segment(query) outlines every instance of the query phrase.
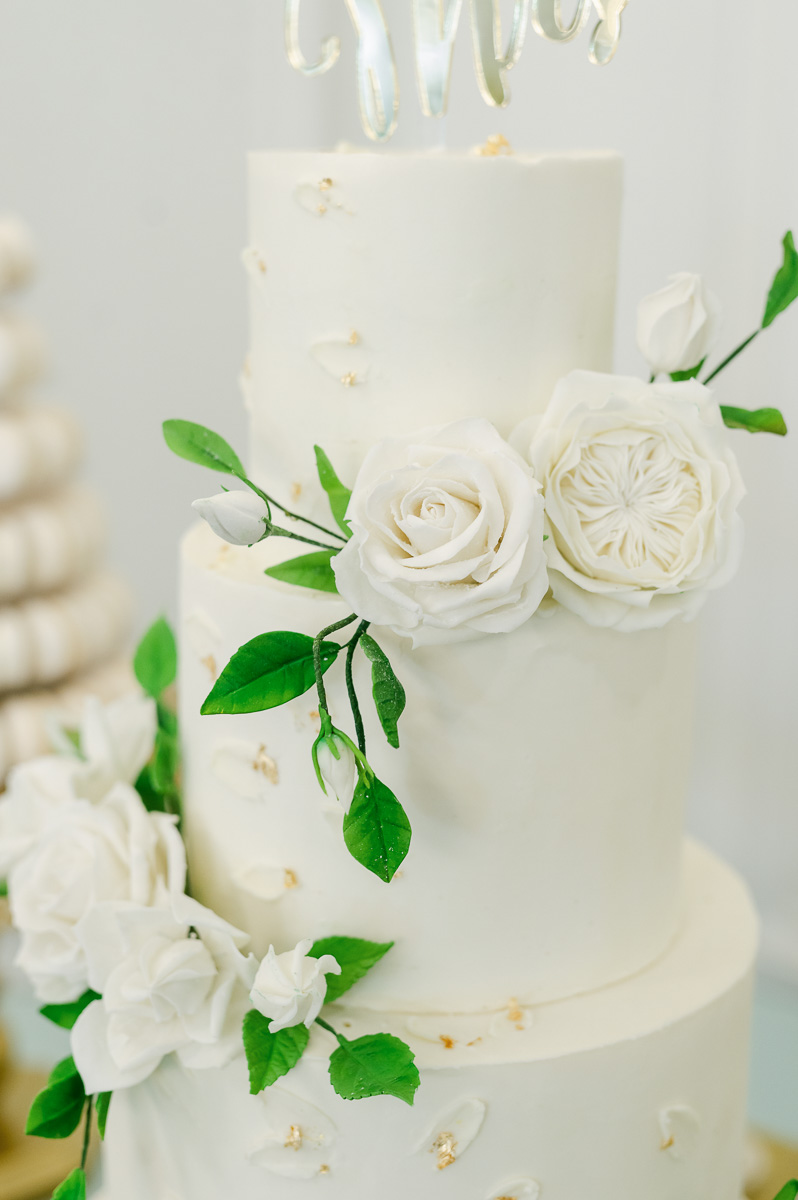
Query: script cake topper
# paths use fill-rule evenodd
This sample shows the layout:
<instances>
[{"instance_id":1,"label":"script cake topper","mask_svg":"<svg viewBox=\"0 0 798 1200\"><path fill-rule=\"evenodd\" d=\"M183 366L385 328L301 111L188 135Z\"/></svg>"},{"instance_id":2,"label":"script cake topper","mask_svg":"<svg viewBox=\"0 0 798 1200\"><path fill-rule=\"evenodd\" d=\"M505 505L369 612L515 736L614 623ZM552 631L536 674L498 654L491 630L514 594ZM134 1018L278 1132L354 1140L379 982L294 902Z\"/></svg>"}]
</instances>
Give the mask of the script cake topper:
<instances>
[{"instance_id":1,"label":"script cake topper","mask_svg":"<svg viewBox=\"0 0 798 1200\"><path fill-rule=\"evenodd\" d=\"M621 16L629 0L578 0L572 20L563 19L562 0L515 0L512 25L505 50L499 0L410 0L413 14L416 71L422 110L427 117L443 117L447 110L454 44L464 3L470 8L476 76L486 103L501 108L509 103L507 73L519 62L530 23L541 38L562 43L571 41L585 30L594 8L599 19L590 38L589 57L595 65L605 65L614 57L621 35ZM375 141L387 141L396 129L399 110L399 90L395 53L381 0L344 0L357 36L357 83L361 118L365 132ZM285 0L285 42L290 65L305 75L320 75L331 69L340 58L341 38L333 34L323 41L318 59L308 61L301 49L299 27L301 0Z\"/></svg>"}]
</instances>

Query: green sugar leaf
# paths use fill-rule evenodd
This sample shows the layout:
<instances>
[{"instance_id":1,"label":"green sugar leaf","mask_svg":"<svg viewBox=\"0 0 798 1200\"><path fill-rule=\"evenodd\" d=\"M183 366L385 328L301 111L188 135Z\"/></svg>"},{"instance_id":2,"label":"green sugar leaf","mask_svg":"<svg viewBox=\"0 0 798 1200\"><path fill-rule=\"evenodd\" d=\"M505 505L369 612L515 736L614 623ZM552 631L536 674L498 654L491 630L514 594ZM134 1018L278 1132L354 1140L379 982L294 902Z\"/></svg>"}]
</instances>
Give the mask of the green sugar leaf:
<instances>
[{"instance_id":1,"label":"green sugar leaf","mask_svg":"<svg viewBox=\"0 0 798 1200\"><path fill-rule=\"evenodd\" d=\"M153 789L161 796L174 794L177 790L177 778L180 762L179 740L159 727L156 734L155 748L153 758L150 764L150 778Z\"/></svg>"},{"instance_id":2,"label":"green sugar leaf","mask_svg":"<svg viewBox=\"0 0 798 1200\"><path fill-rule=\"evenodd\" d=\"M270 1021L254 1008L245 1015L243 1025L243 1041L249 1069L250 1091L253 1095L260 1093L289 1072L301 1059L309 1040L309 1031L303 1024L271 1033L269 1029Z\"/></svg>"},{"instance_id":3,"label":"green sugar leaf","mask_svg":"<svg viewBox=\"0 0 798 1200\"><path fill-rule=\"evenodd\" d=\"M267 710L284 704L308 691L314 685L313 639L307 635L283 631L261 634L239 649L223 670L200 710L203 715L250 713ZM335 660L341 648L338 643L324 641L321 646L322 671L326 671Z\"/></svg>"},{"instance_id":4,"label":"green sugar leaf","mask_svg":"<svg viewBox=\"0 0 798 1200\"><path fill-rule=\"evenodd\" d=\"M355 859L385 882L390 882L406 857L411 841L411 825L401 805L388 787L375 777L360 776L351 806L344 819L343 830L346 846Z\"/></svg>"},{"instance_id":5,"label":"green sugar leaf","mask_svg":"<svg viewBox=\"0 0 798 1200\"><path fill-rule=\"evenodd\" d=\"M792 1180L781 1190L775 1200L795 1200L798 1195L798 1180Z\"/></svg>"},{"instance_id":6,"label":"green sugar leaf","mask_svg":"<svg viewBox=\"0 0 798 1200\"><path fill-rule=\"evenodd\" d=\"M46 1087L34 1098L26 1124L26 1134L49 1139L61 1139L69 1137L79 1127L86 1099L85 1090L73 1059L69 1056L53 1069Z\"/></svg>"},{"instance_id":7,"label":"green sugar leaf","mask_svg":"<svg viewBox=\"0 0 798 1200\"><path fill-rule=\"evenodd\" d=\"M768 298L762 328L766 328L798 298L798 254L796 250L793 233L788 231L783 240L784 258L783 263L775 277Z\"/></svg>"},{"instance_id":8,"label":"green sugar leaf","mask_svg":"<svg viewBox=\"0 0 798 1200\"><path fill-rule=\"evenodd\" d=\"M134 670L138 681L144 691L157 700L166 688L174 682L177 674L177 652L175 639L171 628L164 618L159 618L148 630L139 644L134 657Z\"/></svg>"},{"instance_id":9,"label":"green sugar leaf","mask_svg":"<svg viewBox=\"0 0 798 1200\"><path fill-rule=\"evenodd\" d=\"M100 995L91 990L87 990L78 1000L65 1004L44 1006L40 1010L41 1015L58 1026L68 1030L73 1028L78 1018L87 1007L93 1002L100 999Z\"/></svg>"},{"instance_id":10,"label":"green sugar leaf","mask_svg":"<svg viewBox=\"0 0 798 1200\"><path fill-rule=\"evenodd\" d=\"M377 943L361 939L341 937L328 937L315 942L308 955L318 959L326 955L332 955L342 969L340 975L331 974L327 975L327 985L326 1002L331 1003L337 1000L370 971L384 956L393 947L394 943Z\"/></svg>"},{"instance_id":11,"label":"green sugar leaf","mask_svg":"<svg viewBox=\"0 0 798 1200\"><path fill-rule=\"evenodd\" d=\"M97 1124L98 1130L101 1140L105 1139L108 1114L113 1093L111 1092L105 1092L97 1095L95 1103L96 1108Z\"/></svg>"},{"instance_id":12,"label":"green sugar leaf","mask_svg":"<svg viewBox=\"0 0 798 1200\"><path fill-rule=\"evenodd\" d=\"M322 448L318 446L314 446L318 474L320 482L327 495L333 517L340 528L347 538L351 537L351 530L345 519L347 510L351 497L351 490L341 483L328 457Z\"/></svg>"},{"instance_id":13,"label":"green sugar leaf","mask_svg":"<svg viewBox=\"0 0 798 1200\"><path fill-rule=\"evenodd\" d=\"M399 748L398 722L406 706L406 693L383 650L369 634L362 634L360 644L372 664L372 675L373 695L377 711L383 730L390 745L394 748Z\"/></svg>"},{"instance_id":14,"label":"green sugar leaf","mask_svg":"<svg viewBox=\"0 0 798 1200\"><path fill-rule=\"evenodd\" d=\"M168 420L163 423L163 433L167 446L178 456L186 460L218 472L240 477L244 477L244 468L237 454L223 438L213 431L199 424L183 420Z\"/></svg>"},{"instance_id":15,"label":"green sugar leaf","mask_svg":"<svg viewBox=\"0 0 798 1200\"><path fill-rule=\"evenodd\" d=\"M705 357L697 366L685 371L671 373L670 377L673 382L683 382L696 379L700 373L706 361Z\"/></svg>"},{"instance_id":16,"label":"green sugar leaf","mask_svg":"<svg viewBox=\"0 0 798 1200\"><path fill-rule=\"evenodd\" d=\"M294 585L330 593L337 594L336 580L331 565L331 560L337 551L329 550L323 550L294 558L265 570L266 575L277 580Z\"/></svg>"},{"instance_id":17,"label":"green sugar leaf","mask_svg":"<svg viewBox=\"0 0 798 1200\"><path fill-rule=\"evenodd\" d=\"M724 422L728 428L746 430L752 433L763 432L783 436L787 434L788 430L784 417L778 409L772 408L766 408L755 410L750 410L726 406L720 406Z\"/></svg>"},{"instance_id":18,"label":"green sugar leaf","mask_svg":"<svg viewBox=\"0 0 798 1200\"><path fill-rule=\"evenodd\" d=\"M362 1037L351 1042L339 1036L339 1048L331 1055L329 1071L332 1085L337 1094L346 1100L357 1100L382 1095L391 1095L412 1106L420 1080L413 1053L407 1045L399 1039L386 1034L376 1034Z\"/></svg>"},{"instance_id":19,"label":"green sugar leaf","mask_svg":"<svg viewBox=\"0 0 798 1200\"><path fill-rule=\"evenodd\" d=\"M53 1193L52 1200L86 1200L86 1194L87 1182L85 1172L81 1167L73 1170L64 1182L59 1185Z\"/></svg>"}]
</instances>

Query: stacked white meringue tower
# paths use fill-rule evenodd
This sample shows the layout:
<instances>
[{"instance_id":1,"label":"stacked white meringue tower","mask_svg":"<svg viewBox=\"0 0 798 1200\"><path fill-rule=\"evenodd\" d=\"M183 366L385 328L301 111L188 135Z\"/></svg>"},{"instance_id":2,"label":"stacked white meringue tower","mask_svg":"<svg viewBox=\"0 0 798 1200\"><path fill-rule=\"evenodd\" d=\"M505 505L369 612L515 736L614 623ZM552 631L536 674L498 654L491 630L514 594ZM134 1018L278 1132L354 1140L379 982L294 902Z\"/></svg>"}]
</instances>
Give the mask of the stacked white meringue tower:
<instances>
[{"instance_id":1,"label":"stacked white meringue tower","mask_svg":"<svg viewBox=\"0 0 798 1200\"><path fill-rule=\"evenodd\" d=\"M681 276L642 306L639 335L655 382L611 376L622 162L615 154L366 153L258 153L250 161L252 347L243 378L251 425L251 481L234 450L215 434L183 420L166 422L171 448L248 486L197 502L204 517L183 543L180 619L183 823L178 836L173 720L162 700L175 671L171 635L160 622L136 655L137 676L151 698L86 712L77 756L19 768L0 809L0 857L27 970L51 1019L72 1027L72 1051L31 1113L30 1132L57 1137L100 1115L108 1200L316 1200L537 1200L739 1200L742 1174L750 1004L758 925L745 886L729 868L684 836L698 609L739 565L741 479L716 395L688 375L710 350L717 302L696 277ZM788 236L775 313L798 296L798 258ZM57 1200L84 1200L86 1175L77 1165Z\"/></svg>"},{"instance_id":2,"label":"stacked white meringue tower","mask_svg":"<svg viewBox=\"0 0 798 1200\"><path fill-rule=\"evenodd\" d=\"M37 329L19 310L16 293L29 281L35 264L30 234L18 220L0 217L0 788L10 766L43 751L47 745L47 714L54 709L75 712L88 692L111 697L130 685L130 673L120 656L129 631L131 608L128 592L118 580L100 566L106 539L105 517L99 499L74 481L82 453L82 434L67 410L33 402L31 396L45 369L44 345Z\"/></svg>"}]
</instances>

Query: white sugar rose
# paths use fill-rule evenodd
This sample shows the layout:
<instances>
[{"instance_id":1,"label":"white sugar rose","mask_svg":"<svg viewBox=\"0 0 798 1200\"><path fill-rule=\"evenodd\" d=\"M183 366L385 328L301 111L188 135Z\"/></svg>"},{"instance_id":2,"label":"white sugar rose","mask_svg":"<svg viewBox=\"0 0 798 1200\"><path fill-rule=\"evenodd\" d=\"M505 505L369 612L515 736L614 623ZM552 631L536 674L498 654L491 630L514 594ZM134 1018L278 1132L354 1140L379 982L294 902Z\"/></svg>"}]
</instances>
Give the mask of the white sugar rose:
<instances>
[{"instance_id":1,"label":"white sugar rose","mask_svg":"<svg viewBox=\"0 0 798 1200\"><path fill-rule=\"evenodd\" d=\"M533 473L487 420L475 419L411 436L388 439L369 451L358 475L346 516L354 535L332 562L339 592L358 616L412 638L414 645L459 641L486 633L504 633L516 629L534 613L547 591L546 558L543 549L543 499Z\"/></svg>"},{"instance_id":2,"label":"white sugar rose","mask_svg":"<svg viewBox=\"0 0 798 1200\"><path fill-rule=\"evenodd\" d=\"M16 767L9 774L6 793L0 800L0 879L6 880L12 870L37 843L63 806L73 803L76 797L75 780L81 766L77 759L47 756Z\"/></svg>"},{"instance_id":3,"label":"white sugar rose","mask_svg":"<svg viewBox=\"0 0 798 1200\"><path fill-rule=\"evenodd\" d=\"M22 935L18 962L34 984L38 998L45 1003L65 1003L78 998L88 987L88 963L77 930L80 922L99 902L122 899L136 904L151 904L162 887L181 894L185 887L186 868L185 851L173 816L147 812L135 790L118 783L100 805L81 799L61 804L51 817L45 830L10 872L8 886L12 920Z\"/></svg>"},{"instance_id":4,"label":"white sugar rose","mask_svg":"<svg viewBox=\"0 0 798 1200\"><path fill-rule=\"evenodd\" d=\"M265 534L268 511L265 503L258 495L250 491L230 491L194 501L192 507L210 526L217 536L234 545L249 546L262 540Z\"/></svg>"},{"instance_id":5,"label":"white sugar rose","mask_svg":"<svg viewBox=\"0 0 798 1200\"><path fill-rule=\"evenodd\" d=\"M351 747L335 730L321 734L314 747L314 761L321 785L326 794L332 794L347 812L352 803L358 779L357 763Z\"/></svg>"},{"instance_id":6,"label":"white sugar rose","mask_svg":"<svg viewBox=\"0 0 798 1200\"><path fill-rule=\"evenodd\" d=\"M635 379L576 371L560 382L541 421L520 427L513 440L525 449L545 489L549 577L555 599L589 623L625 631L662 626L674 617L694 617L709 591L725 584L738 567L742 546L742 526L737 510L745 491L718 406L710 391L696 381L648 385Z\"/></svg>"},{"instance_id":7,"label":"white sugar rose","mask_svg":"<svg viewBox=\"0 0 798 1200\"><path fill-rule=\"evenodd\" d=\"M704 360L713 345L719 324L721 309L719 300L705 285L700 276L688 273L680 273L670 277L668 285L663 289L645 298L638 308L637 337L639 349L654 373L674 373L692 370Z\"/></svg>"},{"instance_id":8,"label":"white sugar rose","mask_svg":"<svg viewBox=\"0 0 798 1200\"><path fill-rule=\"evenodd\" d=\"M259 967L250 996L253 1006L264 1016L270 1019L270 1031L274 1033L286 1028L302 1024L309 1028L317 1018L324 1004L327 991L326 974L341 974L341 968L334 957L326 955L318 959L308 956L313 944L310 939L299 943L294 950L277 956L272 946Z\"/></svg>"},{"instance_id":9,"label":"white sugar rose","mask_svg":"<svg viewBox=\"0 0 798 1200\"><path fill-rule=\"evenodd\" d=\"M182 1064L191 1070L224 1067L241 1049L241 1023L249 1005L248 995L257 969L257 958L243 953L248 937L187 896L162 896L160 905L145 907L122 903L100 905L85 915L78 932L87 963L89 985L103 996L81 1014L72 1032L72 1055L89 1094L134 1086L150 1076L167 1054L176 1053Z\"/></svg>"},{"instance_id":10,"label":"white sugar rose","mask_svg":"<svg viewBox=\"0 0 798 1200\"><path fill-rule=\"evenodd\" d=\"M79 741L81 757L84 761L78 774L76 786L79 794L96 801L102 799L116 782L133 784L153 753L157 728L157 711L155 701L147 695L133 694L104 705L95 697L87 697L79 729Z\"/></svg>"}]
</instances>

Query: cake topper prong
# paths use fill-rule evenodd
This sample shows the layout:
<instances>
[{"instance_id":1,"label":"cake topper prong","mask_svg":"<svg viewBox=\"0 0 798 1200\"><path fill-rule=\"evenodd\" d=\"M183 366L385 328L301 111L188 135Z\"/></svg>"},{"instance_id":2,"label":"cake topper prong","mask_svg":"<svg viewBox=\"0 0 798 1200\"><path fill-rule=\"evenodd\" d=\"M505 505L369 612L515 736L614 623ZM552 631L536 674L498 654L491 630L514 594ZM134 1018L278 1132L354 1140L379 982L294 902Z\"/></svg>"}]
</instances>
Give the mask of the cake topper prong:
<instances>
[{"instance_id":1,"label":"cake topper prong","mask_svg":"<svg viewBox=\"0 0 798 1200\"><path fill-rule=\"evenodd\" d=\"M600 18L590 39L589 58L596 65L605 65L615 56L621 33L621 16L629 0L580 0L571 23L564 23L561 0L515 0L511 28L505 48L499 0L411 0L416 71L422 112L429 117L444 117L448 107L453 51L464 3L469 6L477 81L486 104L504 108L510 101L506 75L520 60L530 22L538 35L554 42L570 42L587 26L593 7ZM399 110L398 75L392 41L381 0L344 0L357 37L357 84L362 125L370 139L386 142L396 129ZM335 34L324 39L318 59L309 63L301 47L299 28L301 0L285 0L284 32L289 63L307 76L323 74L334 66L341 54L341 37Z\"/></svg>"}]
</instances>

